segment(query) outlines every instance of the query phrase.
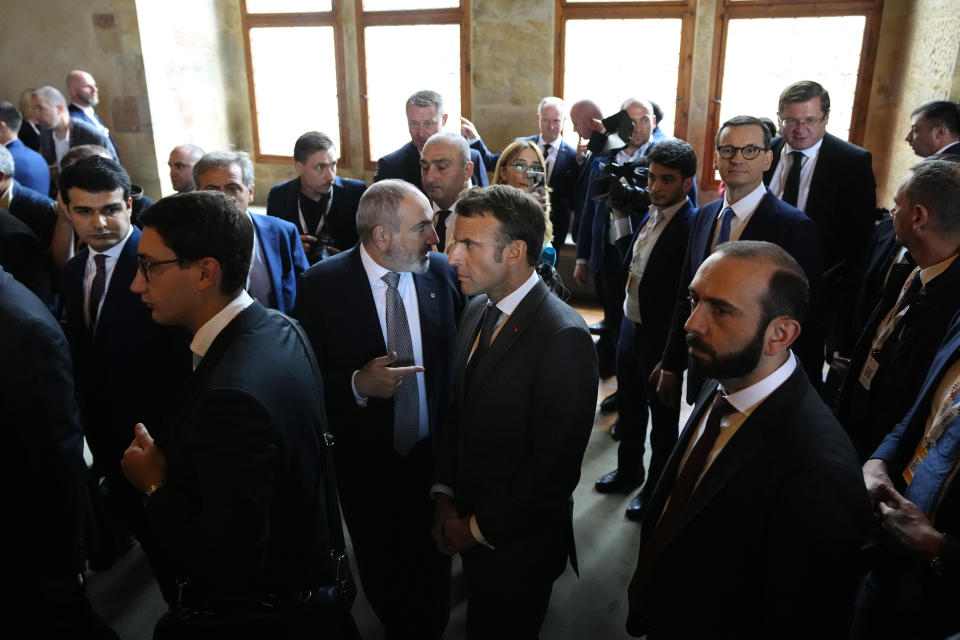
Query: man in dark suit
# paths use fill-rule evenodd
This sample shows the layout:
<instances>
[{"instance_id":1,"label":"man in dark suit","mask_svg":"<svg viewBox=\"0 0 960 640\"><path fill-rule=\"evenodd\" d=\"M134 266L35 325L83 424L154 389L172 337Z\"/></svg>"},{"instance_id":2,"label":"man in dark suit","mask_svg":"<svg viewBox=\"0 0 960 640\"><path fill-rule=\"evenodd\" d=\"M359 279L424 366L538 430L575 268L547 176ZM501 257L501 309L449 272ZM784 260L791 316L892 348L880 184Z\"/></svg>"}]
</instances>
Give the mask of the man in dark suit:
<instances>
[{"instance_id":1,"label":"man in dark suit","mask_svg":"<svg viewBox=\"0 0 960 640\"><path fill-rule=\"evenodd\" d=\"M14 176L21 184L42 194L48 194L50 190L50 173L45 160L39 153L26 146L18 137L23 121L22 116L15 106L8 102L0 101L0 141L10 152L14 160L15 166Z\"/></svg>"},{"instance_id":2,"label":"man in dark suit","mask_svg":"<svg viewBox=\"0 0 960 640\"><path fill-rule=\"evenodd\" d=\"M817 306L828 359L832 359L834 351L848 356L853 345L844 341L859 287L864 258L876 218L876 187L870 152L826 133L830 112L829 93L815 81L801 81L788 86L780 95L778 110L782 135L771 142L772 162L764 174L764 182L775 196L802 211L816 223L820 235L823 263L822 297ZM811 328L806 323L805 332L809 334Z\"/></svg>"},{"instance_id":3,"label":"man in dark suit","mask_svg":"<svg viewBox=\"0 0 960 640\"><path fill-rule=\"evenodd\" d=\"M420 162L423 190L431 202L434 213L433 222L438 238L437 251L444 252L447 244L452 240L452 229L447 226L454 224L453 210L461 192L470 187L470 181L475 167L470 160L470 149L462 135L451 132L440 132L430 137L423 148Z\"/></svg>"},{"instance_id":4,"label":"man in dark suit","mask_svg":"<svg viewBox=\"0 0 960 640\"><path fill-rule=\"evenodd\" d=\"M908 250L913 263L899 263L892 266L880 300L863 329L852 355L849 372L836 403L836 415L849 434L864 461L913 404L925 373L952 318L960 307L960 262L956 258L960 250L960 166L940 156L932 156L911 169L895 191L892 219L896 239Z\"/></svg>"},{"instance_id":5,"label":"man in dark suit","mask_svg":"<svg viewBox=\"0 0 960 640\"><path fill-rule=\"evenodd\" d=\"M917 155L924 158L937 154L949 156L960 156L960 110L957 103L946 101L933 101L920 106L911 113L911 126L905 138Z\"/></svg>"},{"instance_id":6,"label":"man in dark suit","mask_svg":"<svg viewBox=\"0 0 960 640\"><path fill-rule=\"evenodd\" d=\"M326 430L323 395L307 343L291 320L258 304L244 291L253 247L253 226L248 215L224 194L197 191L165 198L143 213L144 229L138 249L139 271L132 284L159 324L184 326L194 336L190 346L197 366L183 391L171 405L154 441L144 423L136 425L136 437L124 455L122 467L132 485L144 495L148 526L157 543L152 555L180 584L180 607L161 618L156 637L182 637L205 617L189 617L188 610L219 612L228 620L238 613L238 623L201 637L305 637L309 633L343 637L336 629L319 628L334 616L313 605L323 597L319 590L333 582L335 573L330 561L330 525L327 515L322 435ZM258 623L257 617L270 610L286 612Z\"/></svg>"},{"instance_id":7,"label":"man in dark suit","mask_svg":"<svg viewBox=\"0 0 960 640\"><path fill-rule=\"evenodd\" d=\"M77 411L69 350L61 327L41 301L4 270L0 268L0 331L4 337L0 344L0 404L3 408L3 437L7 454L0 476L7 488L0 498L0 507L5 515L0 541L7 551L3 570L15 587L7 590L2 608L7 626L29 630L29 636L41 638L118 638L92 611L85 592L81 554L82 522L87 505L82 433Z\"/></svg>"},{"instance_id":8,"label":"man in dark suit","mask_svg":"<svg viewBox=\"0 0 960 640\"><path fill-rule=\"evenodd\" d=\"M294 145L294 167L299 177L273 186L268 195L267 214L286 220L298 227L304 251L310 264L354 246L358 240L356 225L357 206L366 186L362 181L342 178L336 175L338 153L331 138L325 134L313 131L301 135Z\"/></svg>"},{"instance_id":9,"label":"man in dark suit","mask_svg":"<svg viewBox=\"0 0 960 640\"><path fill-rule=\"evenodd\" d=\"M20 220L4 209L0 208L0 266L30 290L46 304L51 304L50 264L45 249L32 231Z\"/></svg>"},{"instance_id":10,"label":"man in dark suit","mask_svg":"<svg viewBox=\"0 0 960 640\"><path fill-rule=\"evenodd\" d=\"M550 215L553 226L553 246L559 252L571 227L571 218L575 197L575 190L579 169L577 162L577 151L564 140L561 135L566 116L563 102L560 98L549 96L542 99L536 112L540 133L516 139L533 141L539 146L546 162L546 182L551 189L550 198L551 210ZM462 117L462 133L474 149L480 151L486 167L495 168L501 153L491 153L484 144L472 124Z\"/></svg>"},{"instance_id":11,"label":"man in dark suit","mask_svg":"<svg viewBox=\"0 0 960 640\"><path fill-rule=\"evenodd\" d=\"M458 202L454 241L449 251L449 262L456 266L463 293L474 297L466 309L456 347L453 410L444 427L434 490L436 508L433 535L439 550L461 554L467 589L467 635L472 638L536 638L544 619L553 583L571 560L576 570L570 495L578 482L583 455L592 426L598 382L596 352L583 319L548 290L534 270L546 230L541 206L533 197L505 184L468 191Z\"/></svg>"},{"instance_id":12,"label":"man in dark suit","mask_svg":"<svg viewBox=\"0 0 960 640\"><path fill-rule=\"evenodd\" d=\"M960 631L960 619L956 614L956 604L960 595L958 548L960 532L960 492L954 471L958 462L960 434L957 392L960 387L960 322L954 319L934 358L914 404L863 466L863 476L880 524L880 548L872 558L871 569L861 586L851 637L857 640L882 637L947 638Z\"/></svg>"},{"instance_id":13,"label":"man in dark suit","mask_svg":"<svg viewBox=\"0 0 960 640\"><path fill-rule=\"evenodd\" d=\"M300 238L297 227L291 223L276 217L251 213L249 209L254 193L254 167L247 153L240 151L219 151L205 154L194 166L194 178L198 190L214 190L223 192L230 196L250 218L253 224L255 241L246 289L250 295L266 307L275 308L286 313L292 309L296 295L296 277L309 266Z\"/></svg>"},{"instance_id":14,"label":"man in dark suit","mask_svg":"<svg viewBox=\"0 0 960 640\"><path fill-rule=\"evenodd\" d=\"M22 185L14 178L15 170L15 164L12 155L6 147L0 146L0 208L4 208L27 225L41 242L44 249L49 245L56 223L57 215L55 202L46 196Z\"/></svg>"},{"instance_id":15,"label":"man in dark suit","mask_svg":"<svg viewBox=\"0 0 960 640\"><path fill-rule=\"evenodd\" d=\"M72 70L66 78L66 87L70 98L69 111L72 118L81 120L92 126L107 138L109 144L105 146L115 159L119 159L117 144L110 131L102 121L93 108L98 104L98 88L92 75L85 71L79 70Z\"/></svg>"},{"instance_id":16,"label":"man in dark suit","mask_svg":"<svg viewBox=\"0 0 960 640\"><path fill-rule=\"evenodd\" d=\"M819 234L815 224L799 210L780 201L763 186L762 176L771 161L770 134L759 119L749 116L736 116L722 125L716 137L717 149L713 162L726 186L724 198L702 206L693 223L681 274L680 287L662 360L652 374L662 401L671 405L679 402L682 375L687 363L684 324L691 310L685 292L700 265L718 245L730 240L761 240L774 243L783 248L802 266L810 284L811 310L803 320L805 334L812 333L813 337L802 336L795 350L812 380L819 380L823 349L822 336L810 321L814 312L822 273ZM700 381L694 374L687 379L687 401L691 403L697 398Z\"/></svg>"},{"instance_id":17,"label":"man in dark suit","mask_svg":"<svg viewBox=\"0 0 960 640\"><path fill-rule=\"evenodd\" d=\"M113 160L92 155L65 169L59 188L69 220L84 246L63 269L63 297L66 319L65 327L73 355L79 406L87 440L94 457L94 471L97 478L105 478L107 490L104 507L109 521L117 526L110 534L122 545L133 532L147 549L151 543L145 536L141 495L130 486L121 473L120 460L132 437L136 422L158 424L170 401L191 373L187 334L177 327L161 327L151 320L150 311L129 288L137 269L137 246L141 232L131 224L130 182L127 173Z\"/></svg>"},{"instance_id":18,"label":"man in dark suit","mask_svg":"<svg viewBox=\"0 0 960 640\"><path fill-rule=\"evenodd\" d=\"M422 149L428 139L443 128L449 115L444 112L443 98L439 93L429 90L422 90L410 95L405 106L411 141L395 151L379 159L374 177L374 182L385 179L402 179L422 189L419 161ZM471 180L474 185L483 186L489 185L489 179L486 168L479 152L471 149L471 161L474 165L474 171Z\"/></svg>"},{"instance_id":19,"label":"man in dark suit","mask_svg":"<svg viewBox=\"0 0 960 640\"><path fill-rule=\"evenodd\" d=\"M429 497L436 432L452 396L454 342L463 303L453 273L441 255L428 252L436 241L429 204L421 192L404 181L390 180L373 184L362 197L356 218L361 244L311 268L300 277L295 314L309 334L323 371L329 419L338 443L335 451L341 501L354 548L364 591L390 638L441 638L449 616L450 560L434 548L429 537L433 508ZM393 314L392 297L398 297L403 314ZM406 329L408 351L397 337ZM383 523L389 523L389 533L384 537ZM389 280L397 276L395 293Z\"/></svg>"},{"instance_id":20,"label":"man in dark suit","mask_svg":"<svg viewBox=\"0 0 960 640\"><path fill-rule=\"evenodd\" d=\"M846 637L859 573L858 551L867 534L869 506L851 443L807 379L790 347L798 335L809 297L804 270L787 252L772 243L740 241L723 244L701 265L689 287L691 312L685 326L692 370L708 380L656 487L643 522L637 568L628 588L629 606L627 629L632 636L663 637Z\"/></svg>"},{"instance_id":21,"label":"man in dark suit","mask_svg":"<svg viewBox=\"0 0 960 640\"><path fill-rule=\"evenodd\" d=\"M697 156L690 145L680 140L667 140L650 150L647 180L651 205L633 233L624 232L617 242L623 261L627 284L617 357L617 385L628 391L618 397L618 432L620 439L616 469L597 480L596 489L601 492L628 492L643 484L645 477L643 459L649 412L652 453L649 475L643 489L630 503L626 512L628 519L639 520L676 440L679 417L679 404L665 405L648 380L663 352L669 329L691 226L696 213L687 196L692 185L697 167ZM618 231L630 220L619 209L614 209Z\"/></svg>"}]
</instances>

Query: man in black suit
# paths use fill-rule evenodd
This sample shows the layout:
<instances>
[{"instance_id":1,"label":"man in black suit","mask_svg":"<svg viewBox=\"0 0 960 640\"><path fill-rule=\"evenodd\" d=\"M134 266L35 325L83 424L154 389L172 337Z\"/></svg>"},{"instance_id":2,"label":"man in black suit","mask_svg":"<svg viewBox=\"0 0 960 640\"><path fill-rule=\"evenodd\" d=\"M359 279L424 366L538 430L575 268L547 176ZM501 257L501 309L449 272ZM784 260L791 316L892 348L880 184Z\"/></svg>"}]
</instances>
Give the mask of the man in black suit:
<instances>
[{"instance_id":1,"label":"man in black suit","mask_svg":"<svg viewBox=\"0 0 960 640\"><path fill-rule=\"evenodd\" d=\"M469 188L474 166L470 159L470 149L462 135L451 132L440 132L430 137L423 148L420 162L423 191L431 201L434 213L433 224L438 236L437 251L444 252L448 241L452 241L452 229L447 226L453 224L453 211L455 203L464 189Z\"/></svg>"},{"instance_id":2,"label":"man in black suit","mask_svg":"<svg viewBox=\"0 0 960 640\"><path fill-rule=\"evenodd\" d=\"M651 376L663 401L669 405L679 403L682 373L686 367L687 357L683 326L690 312L686 289L700 265L720 243L730 240L764 240L781 246L802 266L810 284L812 308L815 304L822 272L819 234L815 224L799 210L780 201L763 185L762 176L771 161L770 134L759 119L749 116L737 116L723 124L717 134L714 164L726 186L724 198L702 206L693 223L683 267L670 330L662 359ZM804 333L812 329L815 337L807 340L802 335L796 351L812 380L819 379L823 347L820 335L811 324L809 316L803 319ZM687 381L687 402L692 403L698 395L700 380L692 374ZM811 364L806 365L808 351Z\"/></svg>"},{"instance_id":3,"label":"man in black suit","mask_svg":"<svg viewBox=\"0 0 960 640\"><path fill-rule=\"evenodd\" d=\"M570 496L577 484L584 452L592 426L598 385L597 360L594 345L582 318L548 290L534 270L541 252L546 223L540 205L533 197L507 185L470 190L458 201L454 241L449 251L449 262L456 266L463 293L474 297L465 312L455 352L454 407L444 426L433 494L437 502L433 533L438 548L449 554L460 552L467 586L467 636L473 638L536 638L544 619L553 582L564 571L569 557L576 569Z\"/></svg>"},{"instance_id":4,"label":"man in black suit","mask_svg":"<svg viewBox=\"0 0 960 640\"><path fill-rule=\"evenodd\" d=\"M20 220L4 209L0 208L0 266L30 290L46 304L50 305L51 297L50 266L46 251L41 245L35 234Z\"/></svg>"},{"instance_id":5,"label":"man in black suit","mask_svg":"<svg viewBox=\"0 0 960 640\"><path fill-rule=\"evenodd\" d=\"M69 350L61 327L40 300L6 272L0 268L0 363L0 405L3 409L3 439L7 455L0 476L6 487L0 501L5 520L0 537L5 553L4 573L11 581L2 609L7 627L26 629L32 638L118 638L92 611L85 593L81 555L82 524L87 504L82 434L77 411Z\"/></svg>"},{"instance_id":6,"label":"man in black suit","mask_svg":"<svg viewBox=\"0 0 960 640\"><path fill-rule=\"evenodd\" d=\"M427 199L413 186L394 179L373 184L361 199L357 220L361 244L310 269L300 277L295 312L311 339L323 372L330 422L338 444L335 451L341 501L354 546L364 592L385 628L387 638L441 638L449 615L450 561L436 550L428 539L433 508L429 496L436 432L452 396L453 349L462 303L453 272L441 255L428 252L437 239L431 223L432 215ZM400 301L402 313L393 314L395 297ZM383 523L390 523L385 537Z\"/></svg>"},{"instance_id":7,"label":"man in black suit","mask_svg":"<svg viewBox=\"0 0 960 640\"><path fill-rule=\"evenodd\" d=\"M191 373L187 334L180 328L159 326L151 320L149 309L128 289L137 271L137 246L141 233L131 222L130 180L126 172L112 159L91 155L65 169L60 185L62 201L77 237L86 245L63 268L63 300L66 318L66 331L72 350L81 419L94 460L94 474L106 480L105 508L119 543L133 532L148 549L141 495L130 486L121 473L120 460L132 437L135 423L158 424L170 401ZM111 395L103 395L104 388L111 389Z\"/></svg>"},{"instance_id":8,"label":"man in black suit","mask_svg":"<svg viewBox=\"0 0 960 640\"><path fill-rule=\"evenodd\" d=\"M20 184L14 177L15 165L12 155L7 148L0 145L0 208L4 208L28 226L41 242L44 249L48 246L52 237L57 217L55 202L46 196Z\"/></svg>"},{"instance_id":9,"label":"man in black suit","mask_svg":"<svg viewBox=\"0 0 960 640\"><path fill-rule=\"evenodd\" d=\"M820 302L814 301L815 311L819 309L819 331L824 333L828 361L836 351L847 356L853 345L844 340L849 336L847 329L859 288L863 265L876 216L876 186L870 152L825 132L831 110L829 93L815 81L800 81L789 86L780 95L778 109L782 135L771 142L772 162L764 174L764 182L775 196L802 211L816 223L820 235L823 263L822 296ZM809 336L812 328L807 322L805 331Z\"/></svg>"},{"instance_id":10,"label":"man in black suit","mask_svg":"<svg viewBox=\"0 0 960 640\"><path fill-rule=\"evenodd\" d=\"M917 155L924 158L937 154L952 156L960 156L960 110L955 102L945 101L933 101L920 106L911 113L911 126L905 138Z\"/></svg>"},{"instance_id":11,"label":"man in black suit","mask_svg":"<svg viewBox=\"0 0 960 640\"><path fill-rule=\"evenodd\" d=\"M106 126L95 111L94 108L99 102L98 88L95 79L88 72L81 70L73 70L67 75L66 82L67 91L70 98L69 111L72 118L81 120L92 126L107 138L109 144L105 147L115 159L119 159L116 141Z\"/></svg>"},{"instance_id":12,"label":"man in black suit","mask_svg":"<svg viewBox=\"0 0 960 640\"><path fill-rule=\"evenodd\" d=\"M960 305L960 262L956 259L960 249L960 165L940 156L932 156L913 167L895 191L892 219L896 239L908 250L913 262L892 265L880 300L863 329L852 355L849 372L836 403L836 413L864 461L912 405L924 376L944 334Z\"/></svg>"},{"instance_id":13,"label":"man in black suit","mask_svg":"<svg viewBox=\"0 0 960 640\"><path fill-rule=\"evenodd\" d=\"M352 247L357 243L356 216L358 203L366 187L362 181L342 178L336 175L338 152L331 138L325 134L314 131L300 135L294 146L294 167L299 177L273 186L267 199L267 214L288 221L298 227L304 251L310 264Z\"/></svg>"},{"instance_id":14,"label":"man in black suit","mask_svg":"<svg viewBox=\"0 0 960 640\"><path fill-rule=\"evenodd\" d=\"M411 95L406 102L406 114L411 141L395 151L379 159L374 177L374 182L385 179L402 179L422 189L419 161L424 144L432 135L442 130L447 121L448 114L444 112L443 98L439 93L429 90L421 90ZM472 184L482 186L490 185L487 170L478 151L471 150L471 161L474 165L474 172L471 178Z\"/></svg>"},{"instance_id":15,"label":"man in black suit","mask_svg":"<svg viewBox=\"0 0 960 640\"><path fill-rule=\"evenodd\" d=\"M617 242L623 261L627 284L617 357L617 385L630 392L618 396L618 432L621 439L618 450L617 468L596 481L596 489L601 492L628 492L643 484L645 477L643 459L649 412L650 416L652 456L649 473L643 489L630 503L626 512L628 519L639 520L676 440L679 417L679 404L665 405L648 380L663 352L669 329L691 226L697 212L687 197L697 170L697 156L690 145L680 140L668 140L657 145L650 151L647 180L651 206L634 231L629 233L629 218L617 209L615 226L621 235Z\"/></svg>"},{"instance_id":16,"label":"man in black suit","mask_svg":"<svg viewBox=\"0 0 960 640\"><path fill-rule=\"evenodd\" d=\"M148 525L157 543L150 555L179 581L179 607L161 618L156 637L183 637L206 617L188 615L190 610L210 611L229 620L234 612L240 622L219 632L187 637L301 637L309 633L341 638L335 629L318 628L334 617L311 605L323 596L317 589L333 582L321 436L326 429L322 390L308 346L291 320L253 300L244 290L253 248L253 224L226 194L198 191L164 198L143 213L144 229L138 249L139 270L131 286L149 308L156 323L186 327L194 336L189 348L198 364L178 398L166 397L171 406L154 442L145 424L136 424L136 437L123 456L123 472L144 498Z\"/></svg>"},{"instance_id":17,"label":"man in black suit","mask_svg":"<svg viewBox=\"0 0 960 640\"><path fill-rule=\"evenodd\" d=\"M691 312L685 324L691 369L708 380L654 492L643 522L637 568L628 588L629 606L627 629L632 636L663 637L846 637L859 573L858 551L867 534L869 506L852 445L807 378L790 348L798 335L808 301L808 286L802 268L787 252L772 243L740 241L723 244L702 263L689 287Z\"/></svg>"}]
</instances>

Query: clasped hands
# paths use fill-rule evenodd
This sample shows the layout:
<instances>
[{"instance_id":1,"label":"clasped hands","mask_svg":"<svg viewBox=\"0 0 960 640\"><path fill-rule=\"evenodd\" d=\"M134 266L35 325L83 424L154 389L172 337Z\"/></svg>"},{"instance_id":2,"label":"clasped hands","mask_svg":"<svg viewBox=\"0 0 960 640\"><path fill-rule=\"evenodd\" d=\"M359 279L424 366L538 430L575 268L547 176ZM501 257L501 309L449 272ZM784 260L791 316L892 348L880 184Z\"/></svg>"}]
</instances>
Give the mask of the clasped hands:
<instances>
[{"instance_id":1,"label":"clasped hands","mask_svg":"<svg viewBox=\"0 0 960 640\"><path fill-rule=\"evenodd\" d=\"M870 459L863 466L863 473L868 495L881 528L894 542L907 550L924 562L928 562L939 554L944 538L943 534L936 530L924 513L913 503L905 498L893 488L893 483L888 475L885 462L879 459Z\"/></svg>"},{"instance_id":2,"label":"clasped hands","mask_svg":"<svg viewBox=\"0 0 960 640\"><path fill-rule=\"evenodd\" d=\"M431 535L438 551L446 555L452 555L470 549L478 544L470 528L470 516L461 516L449 496L442 494L437 494L435 500L435 512Z\"/></svg>"}]
</instances>

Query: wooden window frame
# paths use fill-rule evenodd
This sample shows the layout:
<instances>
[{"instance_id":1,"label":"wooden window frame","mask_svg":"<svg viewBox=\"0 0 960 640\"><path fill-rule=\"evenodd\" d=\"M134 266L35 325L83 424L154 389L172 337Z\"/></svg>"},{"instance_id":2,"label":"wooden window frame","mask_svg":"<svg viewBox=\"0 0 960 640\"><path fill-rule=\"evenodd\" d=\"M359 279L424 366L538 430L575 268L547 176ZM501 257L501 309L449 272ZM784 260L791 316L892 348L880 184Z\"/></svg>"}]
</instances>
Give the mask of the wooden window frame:
<instances>
[{"instance_id":1,"label":"wooden window frame","mask_svg":"<svg viewBox=\"0 0 960 640\"><path fill-rule=\"evenodd\" d=\"M823 0L819 1L773 0L718 0L711 67L710 96L699 183L700 190L717 191L720 183L714 177L713 159L715 148L715 134L720 124L719 119L724 71L724 62L729 23L731 19L811 17L865 16L865 22L856 87L854 95L849 134L849 141L859 145L863 143L881 23L883 0Z\"/></svg>"},{"instance_id":2,"label":"wooden window frame","mask_svg":"<svg viewBox=\"0 0 960 640\"><path fill-rule=\"evenodd\" d=\"M681 19L681 41L677 80L676 103L673 108L673 136L682 139L687 139L690 99L690 89L692 73L693 42L697 0L678 0L635 2L574 2L566 0L556 0L554 94L562 97L564 88L563 80L565 67L565 33L567 20L603 19Z\"/></svg>"},{"instance_id":3,"label":"wooden window frame","mask_svg":"<svg viewBox=\"0 0 960 640\"><path fill-rule=\"evenodd\" d=\"M338 166L345 169L351 167L349 130L347 116L343 26L341 0L332 0L332 10L327 12L289 13L247 13L245 2L241 2L241 16L248 83L248 90L254 141L254 160L260 163L289 164L293 162L292 150L290 155L278 155L261 153L259 126L257 116L256 94L250 40L250 28L333 26L336 74L337 78L337 94L339 129L339 155Z\"/></svg>"},{"instance_id":4,"label":"wooden window frame","mask_svg":"<svg viewBox=\"0 0 960 640\"><path fill-rule=\"evenodd\" d=\"M356 23L358 54L357 62L359 75L363 168L369 171L376 170L376 160L370 158L370 138L368 116L365 38L365 28L372 26L404 26L441 24L456 24L460 26L461 41L460 62L461 106L461 115L469 119L471 115L470 58L470 0L460 0L459 7L440 9L381 11L363 11L362 0L356 0Z\"/></svg>"}]
</instances>

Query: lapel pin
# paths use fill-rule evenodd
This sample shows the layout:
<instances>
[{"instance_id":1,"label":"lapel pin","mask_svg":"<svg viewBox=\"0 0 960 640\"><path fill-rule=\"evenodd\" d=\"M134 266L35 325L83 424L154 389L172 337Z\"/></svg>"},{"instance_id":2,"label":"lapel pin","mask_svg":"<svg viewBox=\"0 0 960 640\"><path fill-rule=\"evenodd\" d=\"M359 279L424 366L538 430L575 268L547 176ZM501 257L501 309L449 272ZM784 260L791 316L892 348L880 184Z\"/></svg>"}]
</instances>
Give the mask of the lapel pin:
<instances>
[{"instance_id":1,"label":"lapel pin","mask_svg":"<svg viewBox=\"0 0 960 640\"><path fill-rule=\"evenodd\" d=\"M431 291L429 295L431 299L435 299L436 297L436 293Z\"/></svg>"}]
</instances>

